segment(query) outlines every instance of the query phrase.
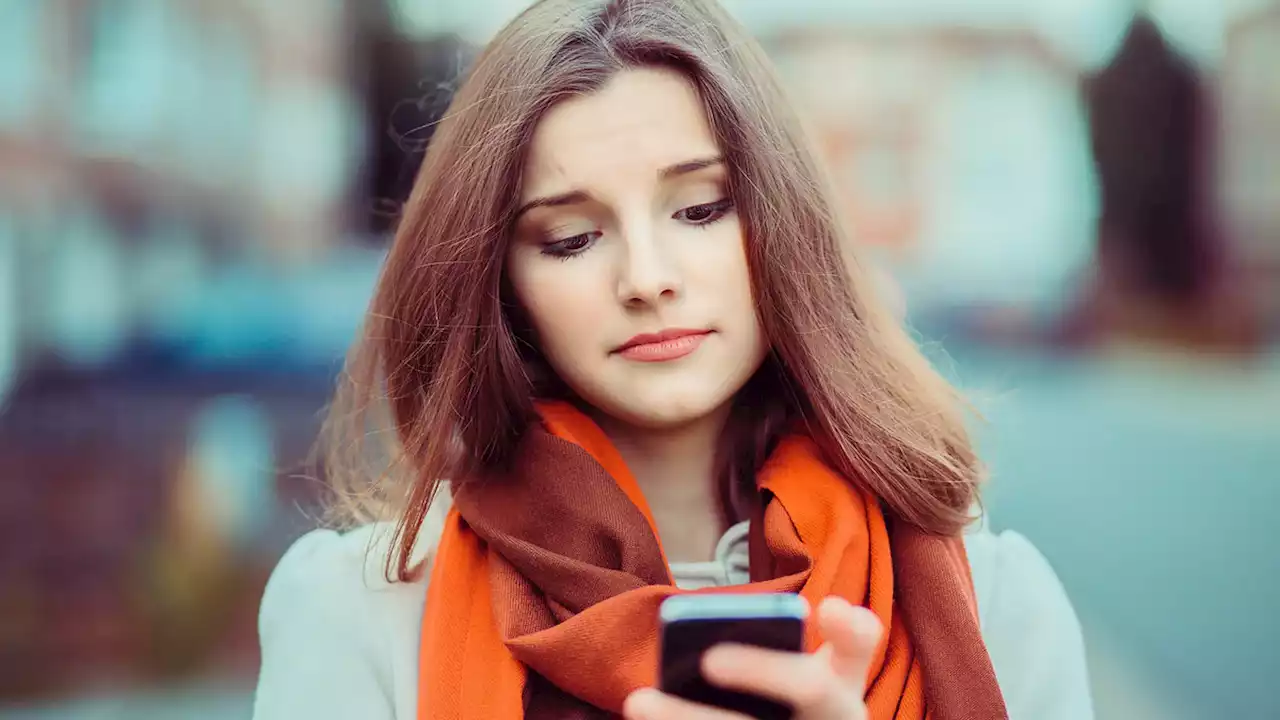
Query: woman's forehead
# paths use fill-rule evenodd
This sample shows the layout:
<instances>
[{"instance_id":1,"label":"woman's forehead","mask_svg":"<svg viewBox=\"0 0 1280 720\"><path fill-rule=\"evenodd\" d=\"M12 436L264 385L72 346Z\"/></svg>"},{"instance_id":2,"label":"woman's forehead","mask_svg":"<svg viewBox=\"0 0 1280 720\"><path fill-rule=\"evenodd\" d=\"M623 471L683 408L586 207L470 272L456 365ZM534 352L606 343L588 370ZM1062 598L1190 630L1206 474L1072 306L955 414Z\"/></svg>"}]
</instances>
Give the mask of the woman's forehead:
<instances>
[{"instance_id":1,"label":"woman's forehead","mask_svg":"<svg viewBox=\"0 0 1280 720\"><path fill-rule=\"evenodd\" d=\"M621 71L596 93L569 99L550 109L535 130L524 171L524 198L567 192L584 186L631 179L657 182L663 169L692 160L717 156L720 152L696 89L685 77L671 70L645 68Z\"/></svg>"}]
</instances>

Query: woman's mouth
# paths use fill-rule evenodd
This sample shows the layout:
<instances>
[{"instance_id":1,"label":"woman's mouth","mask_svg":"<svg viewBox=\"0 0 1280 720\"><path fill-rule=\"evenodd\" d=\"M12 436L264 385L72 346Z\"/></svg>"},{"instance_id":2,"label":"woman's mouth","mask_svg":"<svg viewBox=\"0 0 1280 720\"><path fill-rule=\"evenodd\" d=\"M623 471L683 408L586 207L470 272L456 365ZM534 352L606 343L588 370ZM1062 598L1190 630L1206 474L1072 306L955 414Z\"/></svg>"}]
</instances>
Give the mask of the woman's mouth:
<instances>
[{"instance_id":1,"label":"woman's mouth","mask_svg":"<svg viewBox=\"0 0 1280 720\"><path fill-rule=\"evenodd\" d=\"M636 335L613 352L627 359L642 362L662 362L674 360L687 356L695 351L712 331L674 328L664 330L657 333Z\"/></svg>"}]
</instances>

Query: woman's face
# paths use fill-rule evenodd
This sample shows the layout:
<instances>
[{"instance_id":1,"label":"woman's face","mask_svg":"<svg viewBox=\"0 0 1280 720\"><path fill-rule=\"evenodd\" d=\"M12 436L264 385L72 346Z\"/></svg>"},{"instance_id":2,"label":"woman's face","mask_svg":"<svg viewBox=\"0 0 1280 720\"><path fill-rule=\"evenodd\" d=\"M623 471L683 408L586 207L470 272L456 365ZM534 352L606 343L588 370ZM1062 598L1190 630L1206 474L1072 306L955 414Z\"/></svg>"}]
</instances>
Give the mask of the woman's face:
<instances>
[{"instance_id":1,"label":"woman's face","mask_svg":"<svg viewBox=\"0 0 1280 720\"><path fill-rule=\"evenodd\" d=\"M522 208L506 263L515 294L531 321L543 354L563 381L585 401L618 421L644 428L668 428L692 422L723 408L759 367L767 349L752 297L742 227L727 190L727 171L694 87L680 74L655 68L622 71L597 93L566 100L553 108L537 126L523 174Z\"/></svg>"}]
</instances>

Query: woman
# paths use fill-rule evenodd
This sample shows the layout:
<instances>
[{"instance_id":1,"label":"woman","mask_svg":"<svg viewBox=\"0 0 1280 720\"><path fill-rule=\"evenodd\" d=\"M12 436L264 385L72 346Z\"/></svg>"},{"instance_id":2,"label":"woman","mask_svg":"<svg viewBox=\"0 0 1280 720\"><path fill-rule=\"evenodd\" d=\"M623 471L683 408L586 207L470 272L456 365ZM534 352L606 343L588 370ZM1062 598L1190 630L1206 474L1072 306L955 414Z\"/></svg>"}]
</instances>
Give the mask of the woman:
<instances>
[{"instance_id":1,"label":"woman","mask_svg":"<svg viewBox=\"0 0 1280 720\"><path fill-rule=\"evenodd\" d=\"M979 471L953 394L873 297L837 223L820 174L759 48L712 0L545 0L510 23L479 58L432 141L339 393L329 471L366 524L344 534L320 530L301 539L283 558L266 591L261 618L263 661L256 718L590 717L622 713L631 718L724 717L655 691L657 605L672 593L710 586L799 593L818 608L802 655L725 646L707 654L705 672L716 682L787 700L802 718L1086 718L1091 716L1079 628L1063 592L1043 558L1019 536L968 532ZM390 469L370 481L360 440L374 427L394 428Z\"/></svg>"}]
</instances>

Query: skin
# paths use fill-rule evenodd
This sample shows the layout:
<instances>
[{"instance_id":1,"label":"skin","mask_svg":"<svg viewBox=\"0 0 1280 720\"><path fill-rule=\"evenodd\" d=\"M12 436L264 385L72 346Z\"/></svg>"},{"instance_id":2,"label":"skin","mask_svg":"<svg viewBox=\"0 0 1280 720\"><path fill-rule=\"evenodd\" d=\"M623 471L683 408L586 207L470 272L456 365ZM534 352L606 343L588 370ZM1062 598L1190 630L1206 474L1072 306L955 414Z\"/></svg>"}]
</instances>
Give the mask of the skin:
<instances>
[{"instance_id":1,"label":"skin","mask_svg":"<svg viewBox=\"0 0 1280 720\"><path fill-rule=\"evenodd\" d=\"M724 528L719 513L713 473L715 450L733 398L763 362L768 347L753 302L743 229L726 190L727 171L694 87L680 74L660 69L630 69L619 73L597 93L565 100L550 111L536 129L523 175L523 208L506 262L513 289L531 322L544 356L564 382L590 406L590 412L620 451L644 493L671 561L709 559ZM781 653L726 645L706 654L706 672L713 681L781 698L800 709L800 718L862 717L866 667L880 629L873 614L831 598L816 613L829 643L816 656ZM675 328L706 332L689 355L661 362L641 362L618 351L635 336ZM628 698L626 714L633 718L735 717L646 689Z\"/></svg>"}]
</instances>

